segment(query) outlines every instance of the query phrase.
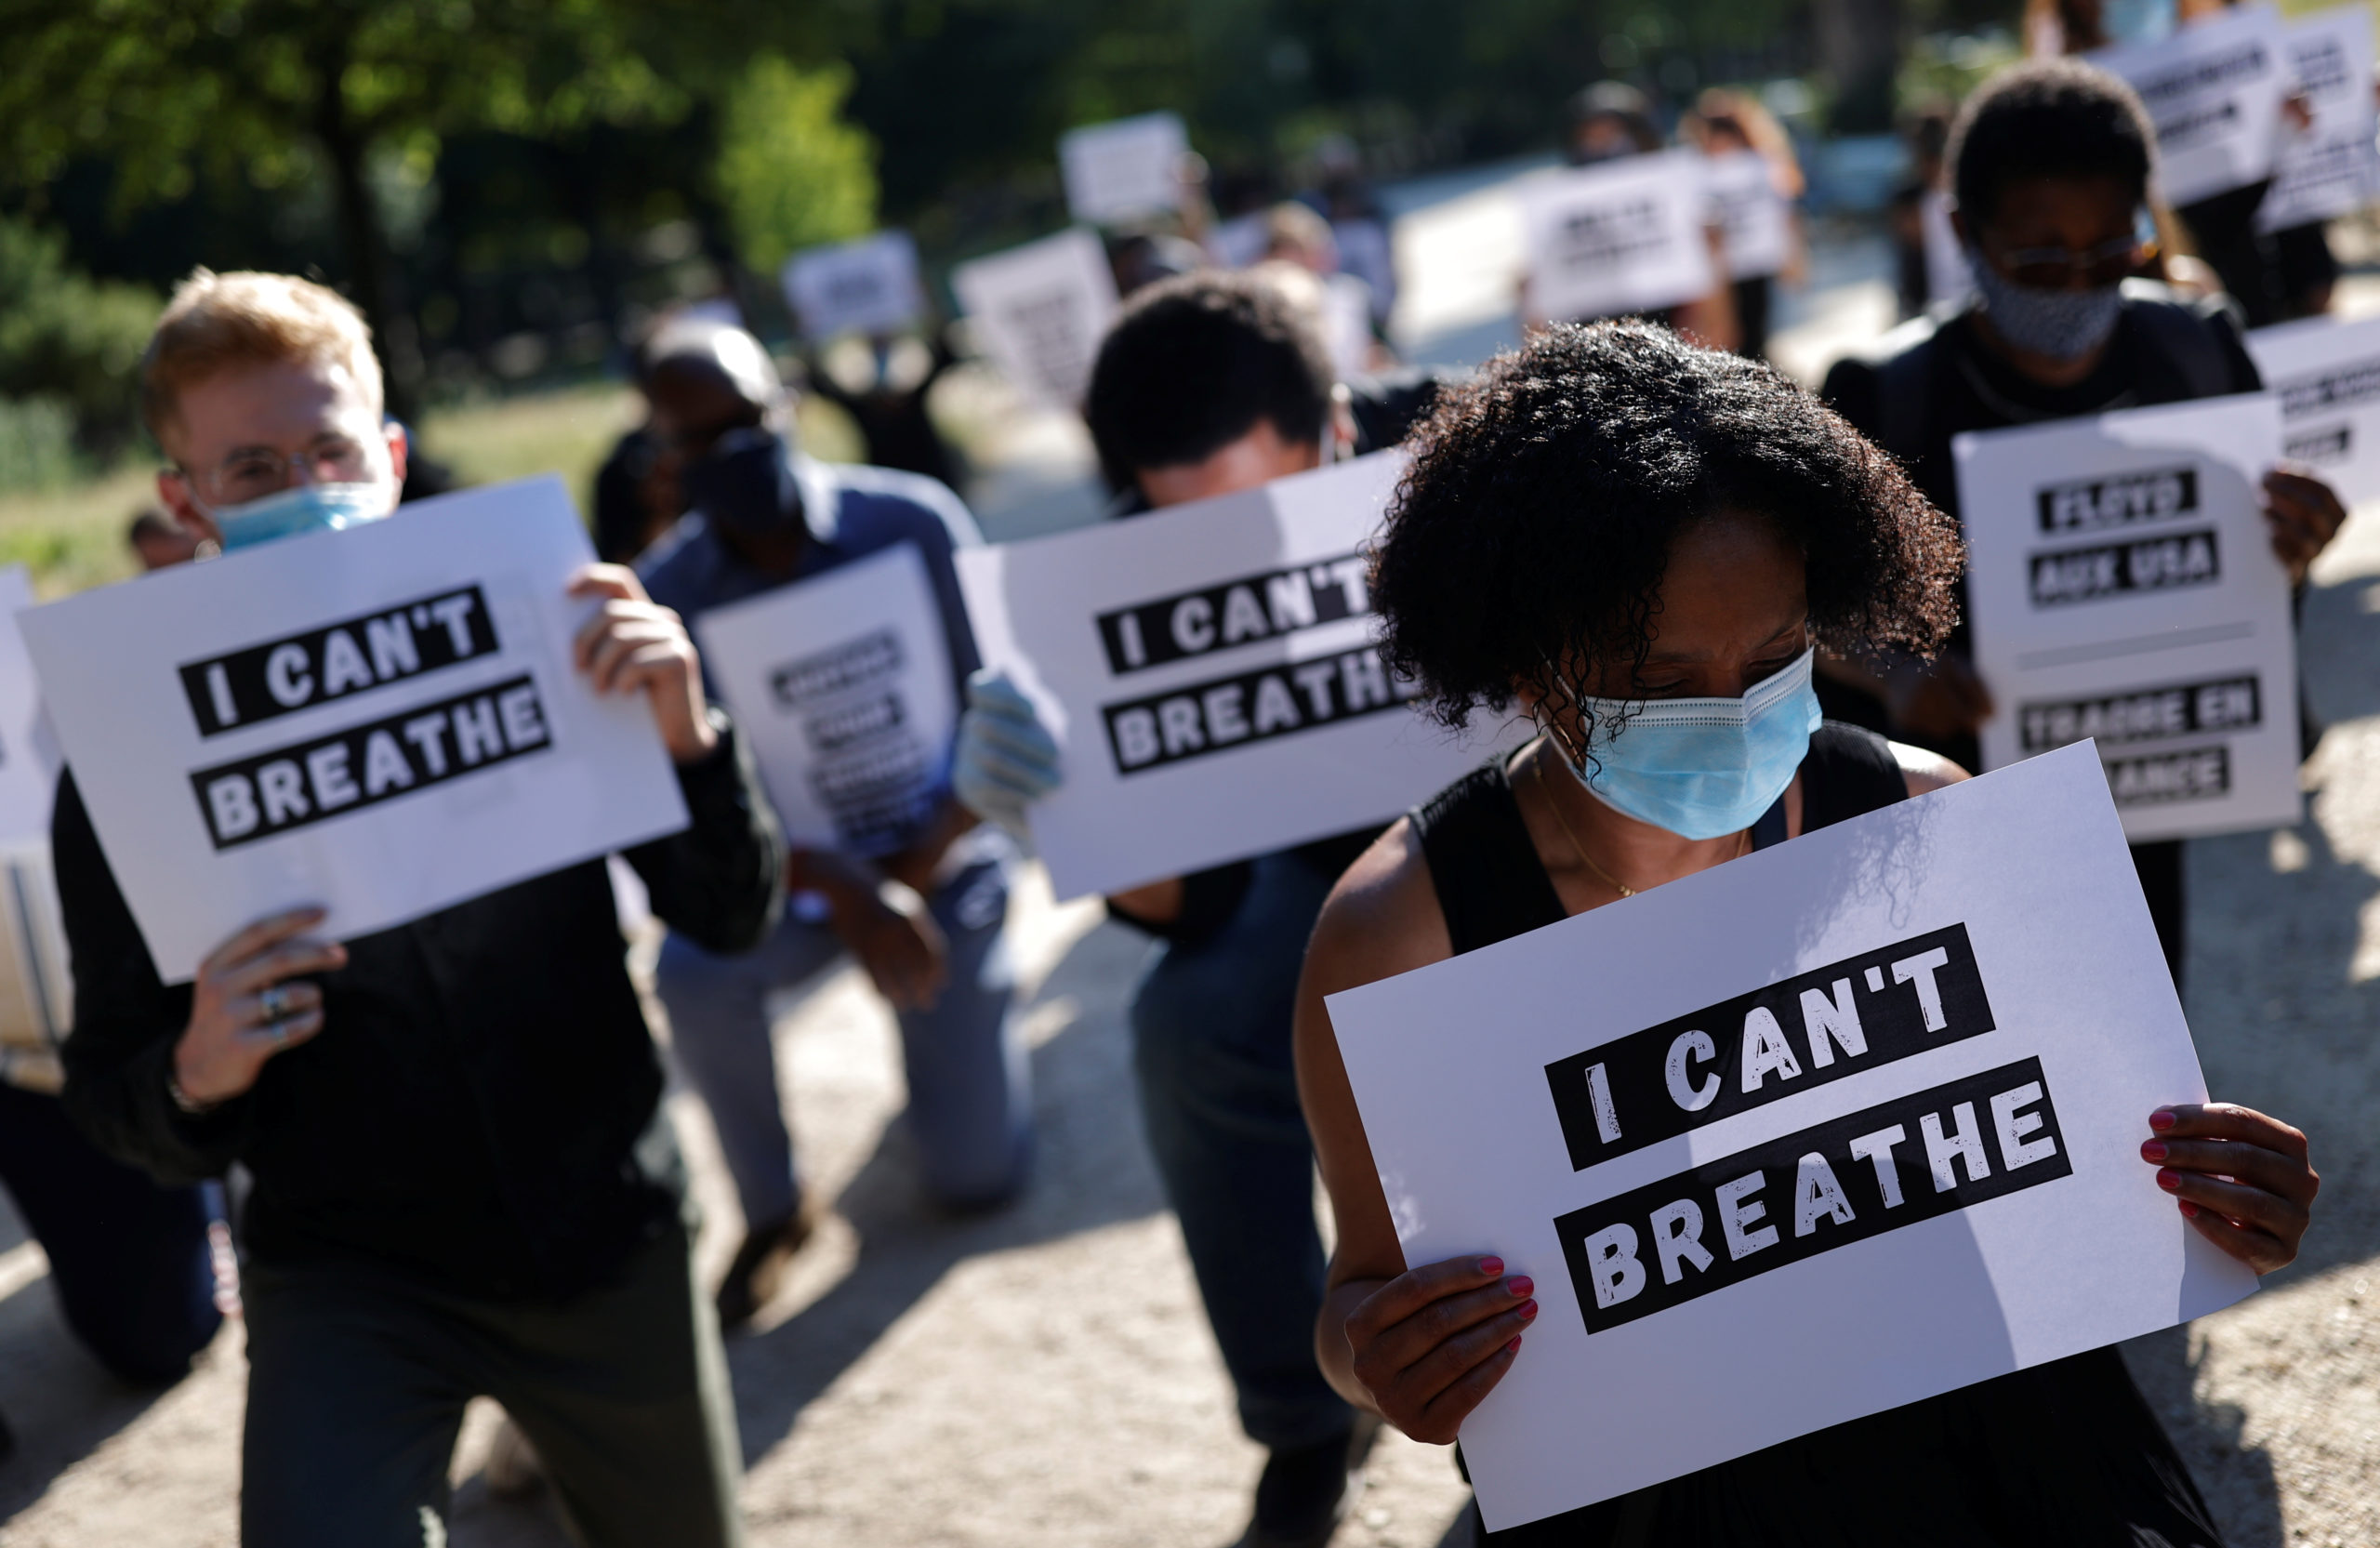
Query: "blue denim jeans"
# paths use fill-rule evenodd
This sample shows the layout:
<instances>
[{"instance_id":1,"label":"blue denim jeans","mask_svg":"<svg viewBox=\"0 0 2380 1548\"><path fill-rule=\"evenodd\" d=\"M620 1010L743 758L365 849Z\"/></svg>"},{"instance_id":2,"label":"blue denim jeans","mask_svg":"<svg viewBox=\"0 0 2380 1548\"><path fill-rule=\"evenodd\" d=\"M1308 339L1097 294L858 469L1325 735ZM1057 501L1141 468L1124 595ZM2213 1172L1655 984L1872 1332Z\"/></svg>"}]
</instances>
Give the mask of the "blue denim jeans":
<instances>
[{"instance_id":1,"label":"blue denim jeans","mask_svg":"<svg viewBox=\"0 0 2380 1548\"><path fill-rule=\"evenodd\" d=\"M1024 1181L1029 1148L1031 1099L1027 1062L1010 1018L1015 975L1003 936L1009 893L1008 854L998 851L953 874L928 901L949 943L948 979L931 1008L899 1013L908 1095L907 1119L922 1156L927 1184L938 1202L954 1209L984 1208L1012 1196ZM774 933L753 951L732 957L713 955L672 933L663 945L655 988L668 1014L676 1062L708 1107L747 1224L770 1223L790 1215L800 1197L797 1164L779 1093L767 1000L774 992L800 985L840 960L843 949L830 929L788 912Z\"/></svg>"},{"instance_id":2,"label":"blue denim jeans","mask_svg":"<svg viewBox=\"0 0 2380 1548\"><path fill-rule=\"evenodd\" d=\"M1314 1354L1315 1330L1322 1302L1325 1259L1316 1215L1312 1147L1297 1093L1292 1051L1295 994L1306 943L1333 878L1287 853L1263 857L1239 908L1218 933L1196 944L1170 944L1154 958L1130 1005L1137 1073L1145 1127L1250 1438L1274 1449L1316 1443L1347 1429L1353 1414L1324 1379Z\"/></svg>"}]
</instances>

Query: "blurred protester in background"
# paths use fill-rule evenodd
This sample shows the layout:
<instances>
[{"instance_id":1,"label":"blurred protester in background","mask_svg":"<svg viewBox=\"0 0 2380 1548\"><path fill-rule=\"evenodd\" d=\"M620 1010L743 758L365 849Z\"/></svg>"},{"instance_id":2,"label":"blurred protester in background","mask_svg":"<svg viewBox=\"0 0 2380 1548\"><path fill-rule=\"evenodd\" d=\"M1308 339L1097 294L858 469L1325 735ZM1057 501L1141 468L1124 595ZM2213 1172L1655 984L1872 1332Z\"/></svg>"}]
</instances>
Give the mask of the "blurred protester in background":
<instances>
[{"instance_id":1,"label":"blurred protester in background","mask_svg":"<svg viewBox=\"0 0 2380 1548\"><path fill-rule=\"evenodd\" d=\"M1789 136L1758 99L1745 93L1716 87L1704 91L1681 125L1686 139L1707 156L1716 157L1747 152L1756 152L1767 165L1777 194L1791 205L1791 247L1784 268L1777 273L1734 278L1731 292L1738 334L1736 351L1753 358L1766 358L1775 284L1778 278L1796 289L1807 280L1808 254L1798 204L1807 184Z\"/></svg>"},{"instance_id":2,"label":"blurred protester in background","mask_svg":"<svg viewBox=\"0 0 2380 1548\"><path fill-rule=\"evenodd\" d=\"M959 482L957 460L929 413L929 396L936 384L958 361L946 326L930 326L926 338L906 334L842 340L805 361L804 381L810 391L848 414L862 438L868 466L917 474L954 489Z\"/></svg>"},{"instance_id":3,"label":"blurred protester in background","mask_svg":"<svg viewBox=\"0 0 2380 1548\"><path fill-rule=\"evenodd\" d=\"M1305 204L1290 200L1276 206L1268 217L1264 260L1290 265L1316 278L1315 302L1337 377L1346 380L1366 375L1383 361L1374 334L1372 292L1365 280L1340 269L1340 255L1332 226Z\"/></svg>"},{"instance_id":4,"label":"blurred protester in background","mask_svg":"<svg viewBox=\"0 0 2380 1548\"><path fill-rule=\"evenodd\" d=\"M126 541L146 570L152 571L185 562L197 556L198 539L190 530L153 509L142 509L133 519L126 532Z\"/></svg>"},{"instance_id":5,"label":"blurred protester in background","mask_svg":"<svg viewBox=\"0 0 2380 1548\"><path fill-rule=\"evenodd\" d=\"M629 351L630 371L644 409L639 424L621 436L596 472L589 498L594 544L600 559L606 562L628 564L683 513L674 481L662 467L663 447L653 428L649 388L650 347L654 334L649 331Z\"/></svg>"},{"instance_id":6,"label":"blurred protester in background","mask_svg":"<svg viewBox=\"0 0 2380 1548\"><path fill-rule=\"evenodd\" d=\"M2153 201L2150 211L2168 253L2163 278L2194 290L2202 285L2202 264L2239 305L2248 328L2326 311L2339 270L2320 223L2269 233L2259 229L2256 215L2273 183L2269 177L2171 208ZM2222 15L2228 0L2026 0L2025 34L2029 55L2043 58L2084 54L2100 48L2162 40L2175 31ZM2303 95L2293 94L2283 100L2281 136L2302 133L2311 126L2310 115ZM2184 234L2192 252L2178 252Z\"/></svg>"},{"instance_id":7,"label":"blurred protester in background","mask_svg":"<svg viewBox=\"0 0 2380 1548\"><path fill-rule=\"evenodd\" d=\"M69 770L58 790L51 842L73 979L75 1030L63 1048L69 1111L103 1149L178 1187L245 1162L255 1183L244 1208L248 1373L240 1512L246 1548L443 1541L451 1456L469 1400L494 1396L534 1442L565 1512L594 1548L740 1544L740 1450L716 1324L695 1287L683 1166L661 1100L663 1075L627 964L605 863L589 860L343 945L320 939L321 909L298 908L250 923L196 966L194 981L167 985L121 893ZM288 276L196 272L168 303L141 362L143 413L170 466L157 479L165 507L206 541L230 549L390 516L405 473L406 436L384 416L380 370L360 313L324 287ZM631 572L593 565L572 583L590 612L574 648L599 690L641 696L676 768L690 827L628 853L659 916L722 953L760 940L774 915L782 852L731 722L705 703L696 652L676 616L646 601Z\"/></svg>"},{"instance_id":8,"label":"blurred protester in background","mask_svg":"<svg viewBox=\"0 0 2380 1548\"><path fill-rule=\"evenodd\" d=\"M1150 285L1206 268L1210 258L1207 251L1186 237L1164 232L1141 232L1116 236L1108 244L1108 256L1119 297L1129 297Z\"/></svg>"},{"instance_id":9,"label":"blurred protester in background","mask_svg":"<svg viewBox=\"0 0 2380 1548\"><path fill-rule=\"evenodd\" d=\"M1638 87L1618 81L1602 81L1586 88L1572 99L1565 159L1574 167L1589 167L1662 150L1665 142L1652 117L1649 101ZM1715 223L1705 232L1718 283L1711 294L1648 317L1713 348L1734 350L1741 337L1724 258L1724 234ZM1554 321L1592 322L1598 318L1554 319L1541 315L1529 300L1527 281L1523 279L1519 308L1525 328Z\"/></svg>"},{"instance_id":10,"label":"blurred protester in background","mask_svg":"<svg viewBox=\"0 0 2380 1548\"><path fill-rule=\"evenodd\" d=\"M0 1183L47 1260L48 1278L61 1316L77 1339L116 1378L131 1386L159 1386L180 1380L237 1303L236 1277L221 1229L221 1190L213 1184L162 1185L145 1172L104 1154L73 1124L58 1094L64 1079L58 1048L38 1026L0 1025ZM0 1458L14 1446L4 1421L0 1422Z\"/></svg>"},{"instance_id":11,"label":"blurred protester in background","mask_svg":"<svg viewBox=\"0 0 2380 1548\"><path fill-rule=\"evenodd\" d=\"M1363 281L1369 290L1374 336L1385 344L1398 289L1396 267L1388 221L1361 169L1361 157L1352 139L1334 133L1320 143L1316 152L1320 186L1311 201L1329 223L1342 271Z\"/></svg>"},{"instance_id":12,"label":"blurred protester in background","mask_svg":"<svg viewBox=\"0 0 2380 1548\"><path fill-rule=\"evenodd\" d=\"M1956 304L1972 291L1972 279L1949 218L1950 199L1945 152L1952 118L1949 108L1929 105L1913 114L1903 131L1910 156L1909 175L1890 194L1886 212L1895 246L1897 315L1904 322L1937 305Z\"/></svg>"},{"instance_id":13,"label":"blurred protester in background","mask_svg":"<svg viewBox=\"0 0 2380 1548\"><path fill-rule=\"evenodd\" d=\"M1950 442L1956 434L2258 390L2234 312L2221 298L2185 302L2165 287L2132 278L2153 256L2138 227L2153 164L2153 132L2135 95L2118 78L2075 60L2022 64L1988 81L1967 101L1950 143L1956 224L1979 295L1958 312L1905 323L1867 354L1837 364L1822 392L1857 429L1900 460L1931 500L1956 518L1960 507ZM1992 692L1973 671L1964 623L1937 660L1821 661L1829 714L1876 728L1977 769L1977 729L1993 708ZM2301 473L2276 470L2265 481L2273 548L2297 583L2346 515L2330 487ZM2170 841L2132 846L2149 904L2177 982L2184 955L2181 843Z\"/></svg>"},{"instance_id":14,"label":"blurred protester in background","mask_svg":"<svg viewBox=\"0 0 2380 1548\"><path fill-rule=\"evenodd\" d=\"M933 1200L954 1213L988 1210L1011 1200L1026 1178L1030 1134L1030 1076L1012 1020L1013 966L1004 941L1014 844L939 790L884 847L865 852L798 849L787 860L789 907L759 948L721 952L703 938L671 932L655 972L677 1059L709 1108L746 1221L746 1236L717 1294L721 1320L731 1328L746 1322L777 1292L788 1263L813 1235L823 1210L801 1182L783 1105L767 1004L773 994L806 984L848 956L860 964L897 1013L903 1041L912 1131ZM940 609L958 691L978 662L951 555L982 540L971 515L948 488L913 473L820 463L795 449L788 403L761 345L742 329L682 323L654 340L647 392L688 511L640 565L652 598L689 619L906 542L918 549Z\"/></svg>"},{"instance_id":15,"label":"blurred protester in background","mask_svg":"<svg viewBox=\"0 0 2380 1548\"><path fill-rule=\"evenodd\" d=\"M1189 876L1157 881L1110 897L1110 913L1162 942L1134 991L1130 1010L1143 1120L1250 1437L1269 1449L1243 1548L1316 1548L1335 1530L1377 1430L1333 1393L1316 1361L1311 1330L1322 1301L1323 1251L1315 1212L1312 1149L1298 1103L1290 1040L1295 987L1307 936L1331 882L1377 831L1368 828ZM1239 273L1207 272L1154 286L1129 304L1099 351L1085 415L1123 516L1255 488L1277 478L1395 443L1436 397L1437 380L1424 376L1353 392L1336 382L1314 316L1285 283L1307 276L1272 265ZM961 799L985 817L1021 830L1028 806L1062 783L1054 741L1013 682L987 672L972 681L954 778Z\"/></svg>"}]
</instances>

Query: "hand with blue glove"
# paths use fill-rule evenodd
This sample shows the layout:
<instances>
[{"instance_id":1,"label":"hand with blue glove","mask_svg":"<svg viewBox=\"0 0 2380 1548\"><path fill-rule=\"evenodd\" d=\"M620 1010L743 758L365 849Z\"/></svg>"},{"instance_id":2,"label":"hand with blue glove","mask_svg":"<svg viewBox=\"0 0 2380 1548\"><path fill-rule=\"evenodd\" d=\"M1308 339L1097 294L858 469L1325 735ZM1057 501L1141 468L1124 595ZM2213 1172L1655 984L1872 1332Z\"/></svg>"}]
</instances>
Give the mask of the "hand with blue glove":
<instances>
[{"instance_id":1,"label":"hand with blue glove","mask_svg":"<svg viewBox=\"0 0 2380 1548\"><path fill-rule=\"evenodd\" d=\"M1058 788L1063 781L1057 744L1032 704L1005 671L985 668L972 673L966 688L968 706L960 719L953 764L953 790L959 800L980 817L1021 837L1026 833L1026 807Z\"/></svg>"}]
</instances>

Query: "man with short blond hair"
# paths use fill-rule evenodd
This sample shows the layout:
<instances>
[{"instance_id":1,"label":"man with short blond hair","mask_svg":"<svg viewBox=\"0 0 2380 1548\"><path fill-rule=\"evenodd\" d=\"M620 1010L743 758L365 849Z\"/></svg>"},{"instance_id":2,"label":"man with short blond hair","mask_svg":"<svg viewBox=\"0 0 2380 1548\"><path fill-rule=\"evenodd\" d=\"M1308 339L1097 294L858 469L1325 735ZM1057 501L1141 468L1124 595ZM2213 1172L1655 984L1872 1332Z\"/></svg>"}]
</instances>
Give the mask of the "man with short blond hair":
<instances>
[{"instance_id":1,"label":"man with short blond hair","mask_svg":"<svg viewBox=\"0 0 2380 1548\"><path fill-rule=\"evenodd\" d=\"M213 1175L242 1160L256 1179L245 1214L249 1375L242 1499L242 1540L253 1548L443 1542L451 1455L469 1398L496 1396L536 1445L562 1506L593 1548L739 1544L739 1450L716 1323L694 1281L681 1163L661 1105L662 1074L627 969L605 866L591 860L344 944L316 937L323 912L299 908L249 924L197 966L194 982L169 986L131 917L69 772L60 787L52 844L74 977L77 1026L66 1048L68 1105L102 1146L169 1182ZM405 470L406 435L382 415L379 371L360 316L333 293L298 278L198 272L175 295L142 361L143 404L169 466L157 480L165 509L207 544L226 549L390 516ZM642 695L677 768L691 827L628 853L663 920L717 951L749 947L774 920L782 848L730 722L705 701L696 653L676 615L649 602L630 571L597 564L571 582L594 609L575 653L598 692Z\"/></svg>"}]
</instances>

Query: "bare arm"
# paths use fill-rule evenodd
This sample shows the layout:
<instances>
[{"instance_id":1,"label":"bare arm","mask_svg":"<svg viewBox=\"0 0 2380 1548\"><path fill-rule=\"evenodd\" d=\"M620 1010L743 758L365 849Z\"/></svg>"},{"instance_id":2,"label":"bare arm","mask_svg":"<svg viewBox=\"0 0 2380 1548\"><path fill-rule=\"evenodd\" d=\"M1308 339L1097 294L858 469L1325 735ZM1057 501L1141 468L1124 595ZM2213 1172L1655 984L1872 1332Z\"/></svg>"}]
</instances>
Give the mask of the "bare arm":
<instances>
[{"instance_id":1,"label":"bare arm","mask_svg":"<svg viewBox=\"0 0 2380 1548\"><path fill-rule=\"evenodd\" d=\"M1408 1270L1325 1006L1325 996L1447 959L1452 950L1421 852L1408 824L1400 822L1376 841L1343 877L1327 902L1308 952L1296 1011L1295 1041L1301 1094L1339 1232L1316 1335L1318 1359L1329 1381L1351 1402L1382 1414L1414 1438L1443 1445L1456 1438L1461 1421L1509 1369L1536 1306L1527 1278L1506 1278L1498 1257L1461 1258Z\"/></svg>"}]
</instances>

